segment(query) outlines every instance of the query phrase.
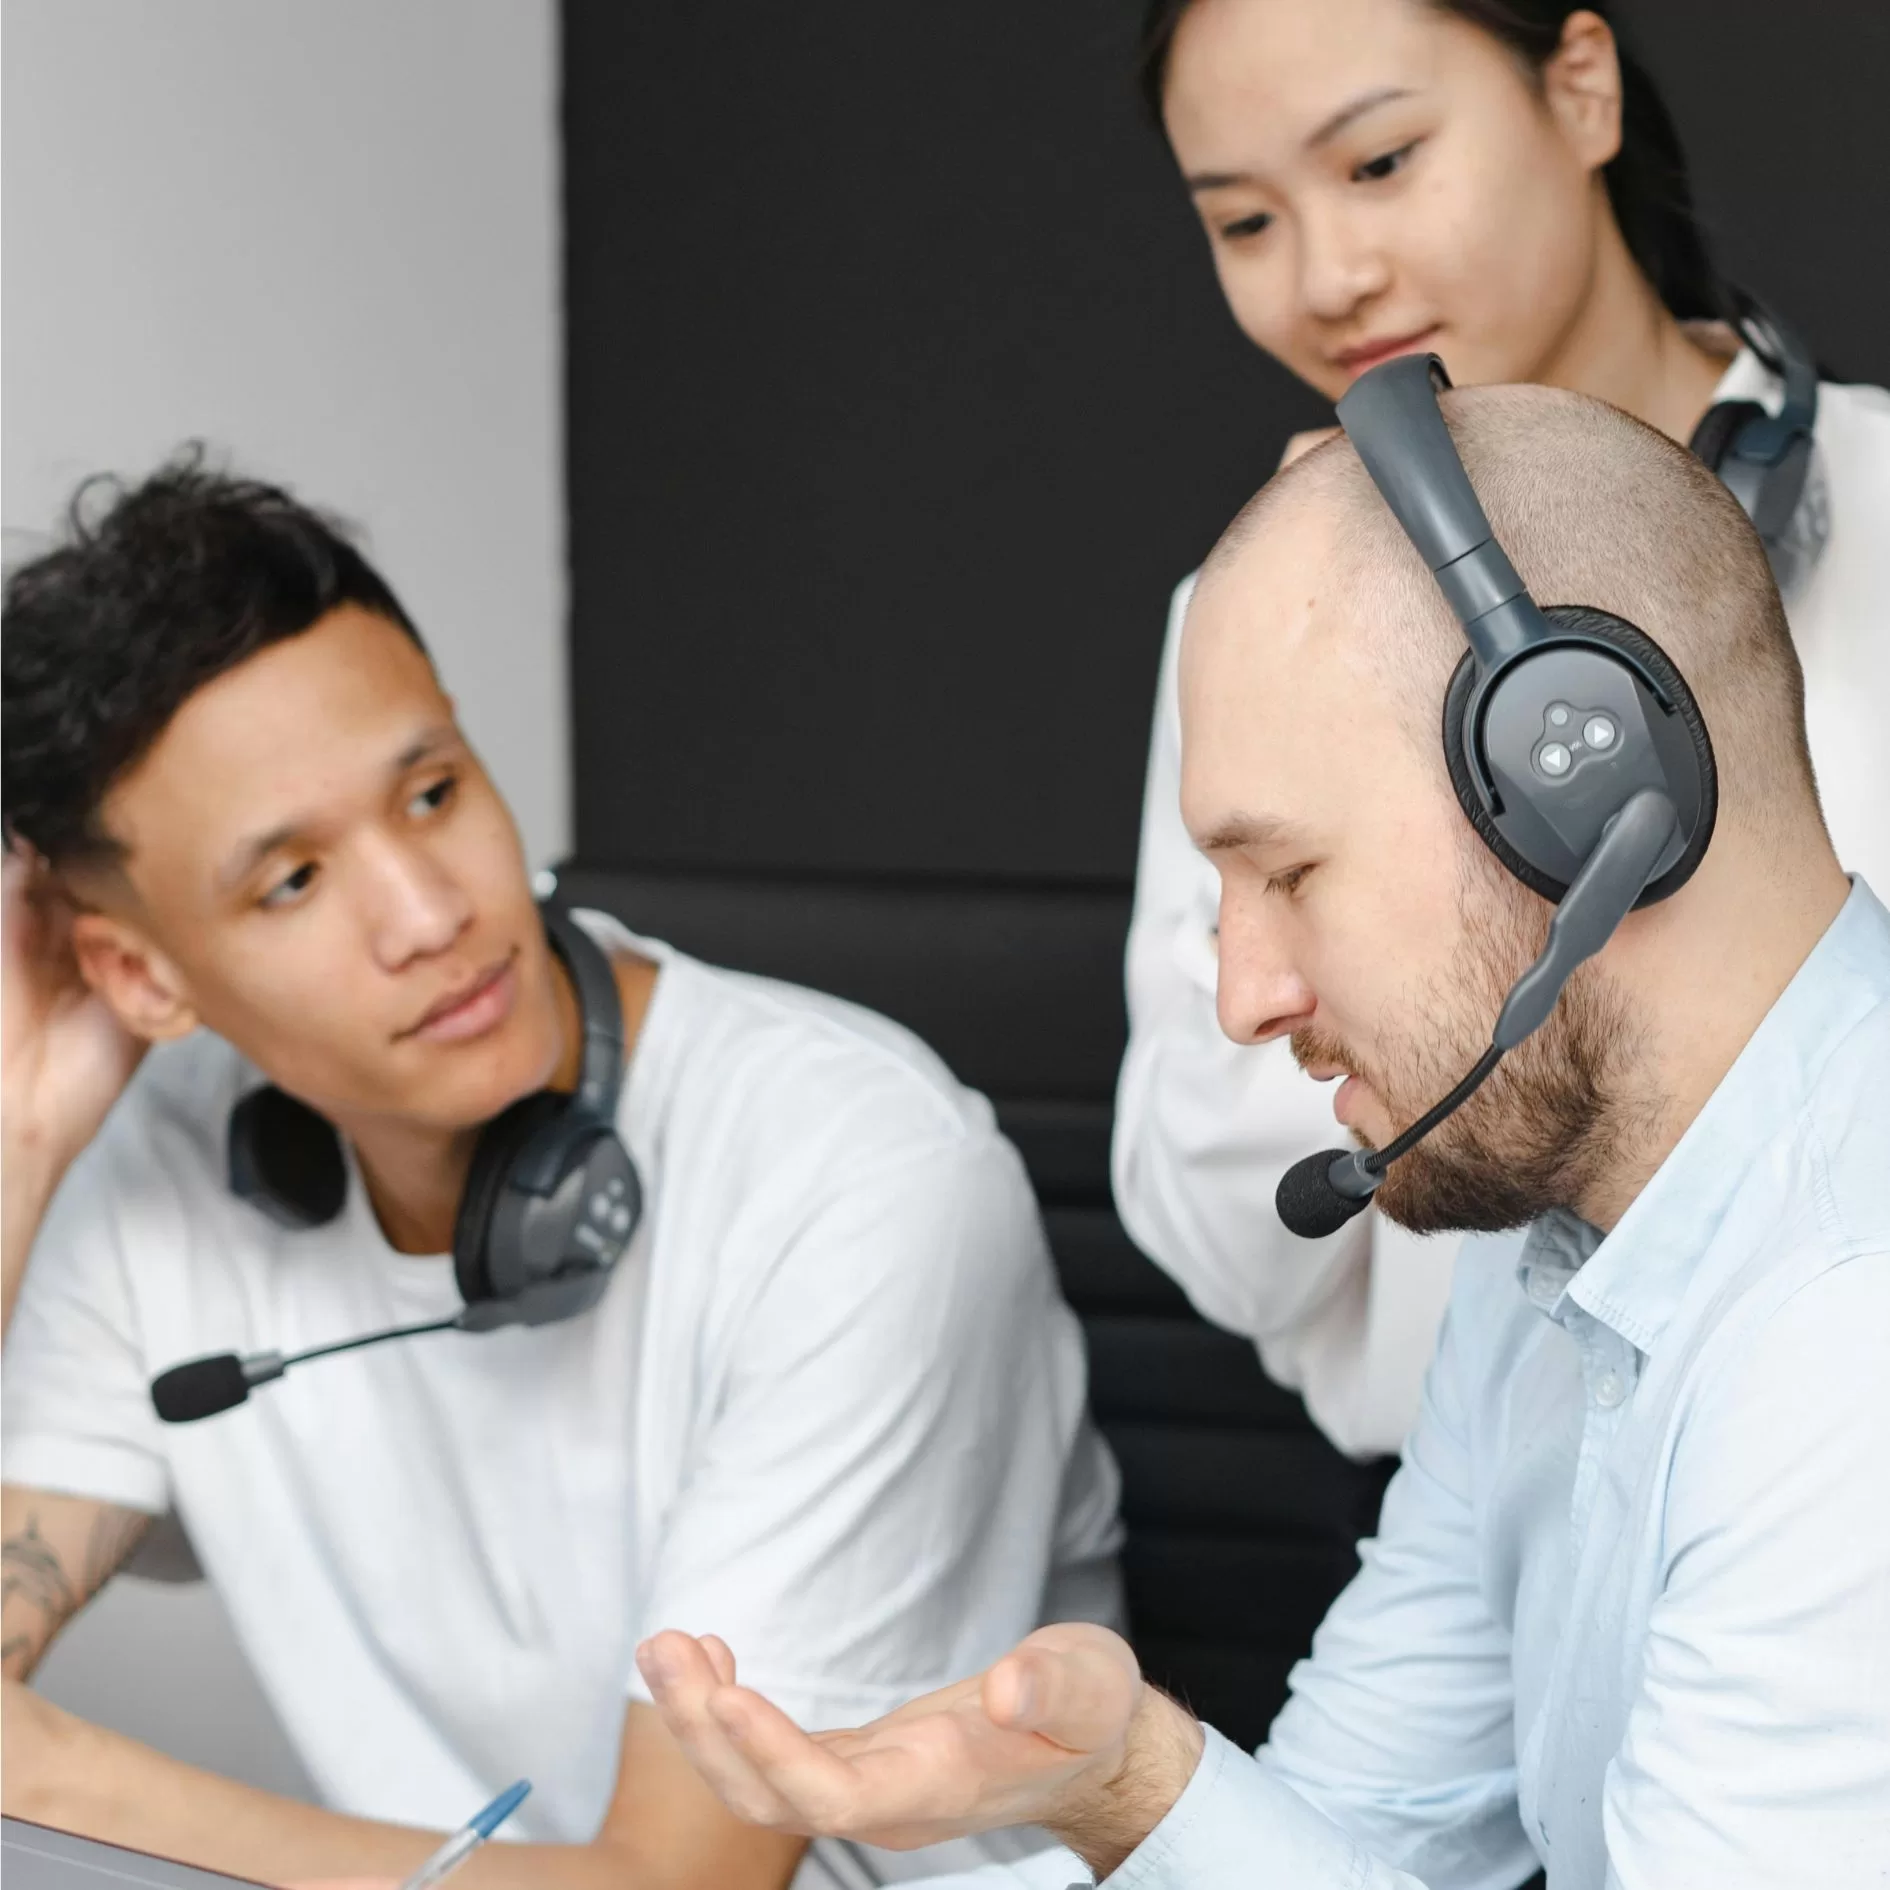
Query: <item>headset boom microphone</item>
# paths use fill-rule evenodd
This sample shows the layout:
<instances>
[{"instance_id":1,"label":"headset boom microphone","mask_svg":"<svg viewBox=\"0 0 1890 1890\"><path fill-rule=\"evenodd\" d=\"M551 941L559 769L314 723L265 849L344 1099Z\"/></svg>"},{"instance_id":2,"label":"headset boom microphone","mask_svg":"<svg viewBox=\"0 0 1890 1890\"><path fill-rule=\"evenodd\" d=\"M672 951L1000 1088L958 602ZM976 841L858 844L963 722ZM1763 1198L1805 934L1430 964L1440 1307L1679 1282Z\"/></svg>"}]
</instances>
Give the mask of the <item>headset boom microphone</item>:
<instances>
[{"instance_id":1,"label":"headset boom microphone","mask_svg":"<svg viewBox=\"0 0 1890 1890\"><path fill-rule=\"evenodd\" d=\"M472 1329L464 1313L450 1319L385 1330L314 1348L285 1357L274 1351L243 1356L227 1353L206 1356L171 1367L150 1383L150 1393L158 1416L166 1423L190 1423L219 1413L245 1401L253 1387L282 1377L291 1366L321 1357L389 1341L439 1331Z\"/></svg>"},{"instance_id":2,"label":"headset boom microphone","mask_svg":"<svg viewBox=\"0 0 1890 1890\"><path fill-rule=\"evenodd\" d=\"M175 1365L152 1381L149 1391L159 1418L168 1423L193 1422L231 1408L299 1362L449 1328L472 1332L551 1323L587 1312L603 1295L641 1214L641 1187L634 1162L614 1128L625 1062L621 1002L609 956L570 915L547 901L539 905L549 948L568 974L578 1003L582 1044L576 1092L540 1091L520 1099L483 1127L476 1142L453 1233L455 1279L465 1304L456 1317L380 1331L294 1353L216 1354ZM335 1128L307 1105L266 1085L249 1093L231 1112L228 1133L231 1190L288 1233L306 1231L335 1221L347 1201L348 1169Z\"/></svg>"},{"instance_id":3,"label":"headset boom microphone","mask_svg":"<svg viewBox=\"0 0 1890 1890\"><path fill-rule=\"evenodd\" d=\"M1615 817L1554 914L1543 951L1512 988L1500 1012L1489 1049L1456 1088L1384 1149L1376 1151L1326 1150L1297 1162L1283 1177L1276 1192L1276 1210L1290 1232L1310 1239L1332 1233L1366 1206L1390 1164L1406 1154L1467 1102L1507 1053L1546 1021L1574 968L1601 948L1631 909L1675 827L1672 801L1655 789L1641 789Z\"/></svg>"}]
</instances>

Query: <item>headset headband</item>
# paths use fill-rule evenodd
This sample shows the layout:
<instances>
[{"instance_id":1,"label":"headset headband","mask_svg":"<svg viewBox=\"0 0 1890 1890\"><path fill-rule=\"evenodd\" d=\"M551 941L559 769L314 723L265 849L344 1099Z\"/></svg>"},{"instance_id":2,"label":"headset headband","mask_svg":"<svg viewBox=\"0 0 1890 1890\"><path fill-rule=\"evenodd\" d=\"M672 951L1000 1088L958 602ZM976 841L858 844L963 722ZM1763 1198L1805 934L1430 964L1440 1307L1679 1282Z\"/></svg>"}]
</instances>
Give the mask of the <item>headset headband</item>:
<instances>
[{"instance_id":1,"label":"headset headband","mask_svg":"<svg viewBox=\"0 0 1890 1890\"><path fill-rule=\"evenodd\" d=\"M539 908L550 945L572 980L579 1009L582 1037L580 1070L573 1105L597 1120L612 1121L622 1081L624 1057L622 1004L609 957L566 912L546 902Z\"/></svg>"},{"instance_id":2,"label":"headset headband","mask_svg":"<svg viewBox=\"0 0 1890 1890\"><path fill-rule=\"evenodd\" d=\"M1760 414L1741 429L1737 444L1738 456L1768 465L1778 463L1796 437L1811 433L1818 411L1819 372L1808 347L1793 328L1773 312L1753 300L1736 325L1737 333L1764 360L1768 350L1774 360L1783 391L1778 415Z\"/></svg>"},{"instance_id":3,"label":"headset headband","mask_svg":"<svg viewBox=\"0 0 1890 1890\"><path fill-rule=\"evenodd\" d=\"M1395 358L1359 379L1336 406L1346 434L1395 517L1430 568L1465 631L1480 670L1488 672L1524 648L1550 639L1553 633L1493 533L1445 423L1436 397L1452 385L1441 360L1433 353Z\"/></svg>"}]
</instances>

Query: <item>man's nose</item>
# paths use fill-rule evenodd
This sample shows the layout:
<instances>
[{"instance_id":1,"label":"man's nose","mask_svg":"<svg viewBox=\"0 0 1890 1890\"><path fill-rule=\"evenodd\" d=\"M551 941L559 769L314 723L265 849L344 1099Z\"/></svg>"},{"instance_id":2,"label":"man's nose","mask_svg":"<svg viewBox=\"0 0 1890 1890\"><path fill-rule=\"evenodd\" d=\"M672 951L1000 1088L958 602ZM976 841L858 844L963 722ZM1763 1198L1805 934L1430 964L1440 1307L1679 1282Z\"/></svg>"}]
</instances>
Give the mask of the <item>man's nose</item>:
<instances>
[{"instance_id":1,"label":"man's nose","mask_svg":"<svg viewBox=\"0 0 1890 1890\"><path fill-rule=\"evenodd\" d=\"M1266 912L1263 900L1236 901L1223 897L1219 931L1218 1019L1225 1035L1238 1044L1259 1044L1287 1034L1309 1022L1317 1000L1294 960L1284 926Z\"/></svg>"},{"instance_id":2,"label":"man's nose","mask_svg":"<svg viewBox=\"0 0 1890 1890\"><path fill-rule=\"evenodd\" d=\"M368 869L371 926L377 960L388 970L399 970L413 960L447 951L474 917L473 902L462 884L424 849L390 840L372 848Z\"/></svg>"}]
</instances>

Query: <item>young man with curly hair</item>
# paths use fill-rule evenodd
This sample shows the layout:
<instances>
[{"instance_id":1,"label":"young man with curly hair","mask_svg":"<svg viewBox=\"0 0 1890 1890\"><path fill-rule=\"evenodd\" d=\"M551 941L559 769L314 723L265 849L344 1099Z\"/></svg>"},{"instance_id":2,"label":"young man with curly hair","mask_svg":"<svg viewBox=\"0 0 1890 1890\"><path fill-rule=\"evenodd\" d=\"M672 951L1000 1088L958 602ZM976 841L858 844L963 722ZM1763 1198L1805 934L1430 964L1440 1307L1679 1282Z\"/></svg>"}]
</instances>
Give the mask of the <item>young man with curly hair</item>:
<instances>
[{"instance_id":1,"label":"young man with curly hair","mask_svg":"<svg viewBox=\"0 0 1890 1890\"><path fill-rule=\"evenodd\" d=\"M280 490L181 464L75 513L69 541L11 577L4 616L4 796L7 830L4 1085L5 1353L5 1804L9 1812L269 1881L408 1871L483 1801L520 1773L537 1783L514 1827L529 1842L488 1846L464 1871L466 1884L747 1889L877 1882L929 1866L742 1826L695 1777L655 1712L632 1661L638 1637L667 1622L735 1623L772 1686L813 1723L848 1723L996 1654L1048 1612L1114 1613L1114 1475L1085 1417L1081 1341L1056 1288L1026 1177L987 1108L903 1030L844 1003L709 966L585 913L620 999L628 1063L614 1124L643 1178L644 1220L592 1310L547 1326L437 1335L324 1361L195 1426L159 1424L148 1382L193 1354L285 1351L454 1316L462 1304L449 1248L480 1127L539 1088L570 1089L579 1068L579 1004L535 905L516 833L405 610L344 534ZM176 1508L323 1800L319 1810L209 1775L53 1709L23 1684L53 1637L164 1509ZM233 1110L267 1081L332 1125L345 1149L345 1204L325 1225L288 1229L232 1189L227 1150Z\"/></svg>"}]
</instances>

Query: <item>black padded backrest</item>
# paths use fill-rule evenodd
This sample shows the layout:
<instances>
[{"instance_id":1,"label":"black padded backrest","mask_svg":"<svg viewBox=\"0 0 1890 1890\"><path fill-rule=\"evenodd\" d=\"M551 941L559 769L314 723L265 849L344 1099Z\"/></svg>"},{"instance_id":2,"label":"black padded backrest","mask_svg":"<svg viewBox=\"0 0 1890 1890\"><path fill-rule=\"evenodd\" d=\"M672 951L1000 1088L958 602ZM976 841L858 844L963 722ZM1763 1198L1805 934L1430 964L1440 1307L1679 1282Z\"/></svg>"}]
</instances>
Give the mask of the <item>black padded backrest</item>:
<instances>
[{"instance_id":1,"label":"black padded backrest","mask_svg":"<svg viewBox=\"0 0 1890 1890\"><path fill-rule=\"evenodd\" d=\"M1065 1292L1082 1321L1089 1349L1092 1408L1121 1466L1128 1537L1125 1560L1134 1638L1146 1670L1241 1744L1258 1744L1285 1696L1285 1678L1334 1595L1356 1569L1356 1540L1373 1528L1387 1469L1348 1462L1311 1425L1298 1398L1266 1380L1250 1343L1204 1323L1177 1287L1129 1242L1110 1201L1108 1151L1114 1083L1125 1037L1120 976L1129 897L1121 887L1039 887L930 879L911 883L748 877L664 870L598 871L579 864L560 872L561 893L702 958L831 991L890 1015L926 1039L964 1081L989 1095L1032 1176Z\"/></svg>"}]
</instances>

